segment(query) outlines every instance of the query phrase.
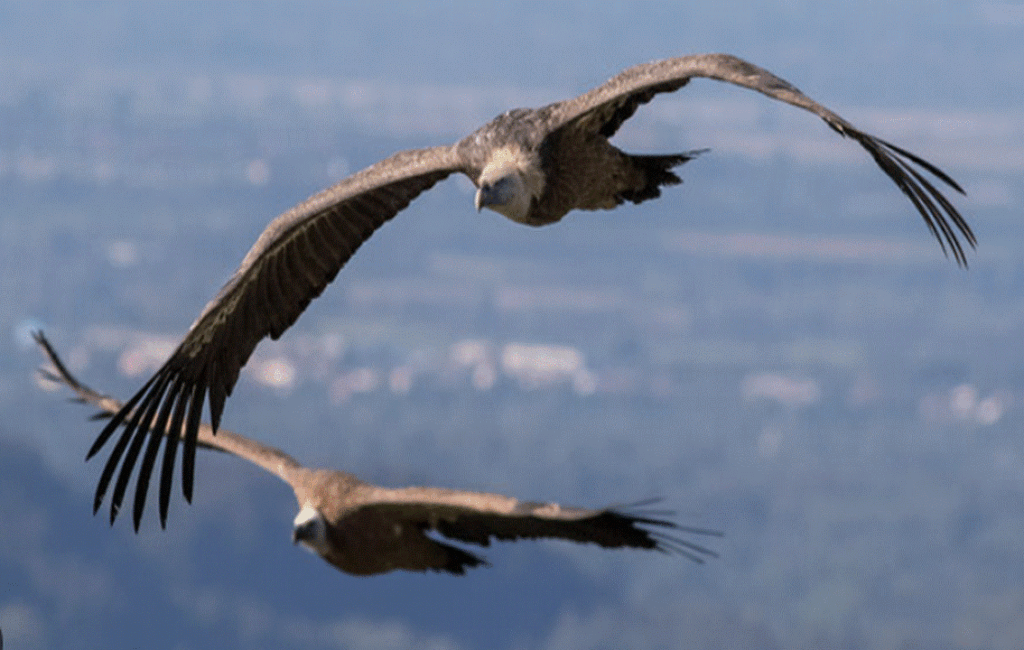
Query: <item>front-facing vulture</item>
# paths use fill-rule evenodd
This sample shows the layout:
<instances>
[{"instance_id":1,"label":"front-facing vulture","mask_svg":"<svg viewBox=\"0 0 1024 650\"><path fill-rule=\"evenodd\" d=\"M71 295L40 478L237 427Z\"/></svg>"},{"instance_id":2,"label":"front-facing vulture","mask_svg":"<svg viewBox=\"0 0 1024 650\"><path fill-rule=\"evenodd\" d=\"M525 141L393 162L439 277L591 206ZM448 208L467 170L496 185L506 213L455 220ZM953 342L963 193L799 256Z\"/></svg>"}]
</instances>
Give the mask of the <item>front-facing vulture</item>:
<instances>
[{"instance_id":1,"label":"front-facing vulture","mask_svg":"<svg viewBox=\"0 0 1024 650\"><path fill-rule=\"evenodd\" d=\"M256 345L265 337L278 338L323 290L363 242L425 190L454 173L464 173L476 186L475 208L486 207L520 223L539 226L556 222L572 210L612 209L625 201L637 203L660 196L661 187L681 182L672 169L693 157L697 152L662 155L633 155L620 151L608 141L637 108L660 93L676 91L694 78L710 78L748 88L819 115L834 131L859 143L912 203L944 251L966 267L965 242L973 248L976 239L962 215L934 185L936 180L962 193L962 189L946 174L918 156L862 131L770 72L727 54L700 54L637 65L583 95L535 109L514 109L501 115L453 145L403 151L356 173L280 215L268 225L224 287L203 310L172 355L107 424L88 452L92 458L124 423L103 470L95 493L94 510L98 510L116 473L111 503L111 522L117 515L133 471L141 456L134 503L134 522L137 530L161 442L166 439L160 474L160 519L165 524L178 442L183 439L182 485L185 498L191 500L197 437L206 399L214 431L219 424L225 402ZM166 435L183 427L185 436Z\"/></svg>"}]
</instances>

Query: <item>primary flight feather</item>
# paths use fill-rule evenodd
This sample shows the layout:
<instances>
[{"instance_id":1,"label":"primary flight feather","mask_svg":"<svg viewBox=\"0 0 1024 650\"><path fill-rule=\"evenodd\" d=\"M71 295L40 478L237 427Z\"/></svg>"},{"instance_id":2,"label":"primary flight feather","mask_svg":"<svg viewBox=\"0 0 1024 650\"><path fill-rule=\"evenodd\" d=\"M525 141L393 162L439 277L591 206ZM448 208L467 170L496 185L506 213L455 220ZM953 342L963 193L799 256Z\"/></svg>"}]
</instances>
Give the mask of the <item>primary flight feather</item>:
<instances>
[{"instance_id":1,"label":"primary flight feather","mask_svg":"<svg viewBox=\"0 0 1024 650\"><path fill-rule=\"evenodd\" d=\"M160 521L165 524L177 447L183 439L182 486L185 498L191 501L197 436L206 400L215 432L226 401L255 346L265 337L278 338L331 281L360 245L421 193L455 172L464 174L476 185L475 207L491 209L517 222L537 226L556 222L572 210L612 209L625 201L637 203L660 196L661 187L681 182L672 169L701 152L697 151L664 155L631 155L618 150L608 140L637 109L658 94L678 90L694 78L710 78L752 89L820 116L834 131L859 143L916 208L945 253L963 267L967 262L963 240L972 247L977 243L970 227L952 203L935 187L935 180L962 194L963 190L944 172L916 155L860 130L770 72L727 54L700 54L633 66L581 96L535 109L514 109L501 115L454 145L403 151L358 172L280 215L268 225L228 282L202 312L165 364L112 418L90 448L87 458L93 457L124 424L98 481L93 510L98 510L116 473L110 516L114 520L141 454L134 506L134 525L138 529L161 441L166 440L160 471ZM183 428L184 436L165 436L165 431Z\"/></svg>"},{"instance_id":2,"label":"primary flight feather","mask_svg":"<svg viewBox=\"0 0 1024 650\"><path fill-rule=\"evenodd\" d=\"M396 570L445 572L456 574L487 563L483 558L430 536L431 531L455 541L488 546L492 539L507 541L548 538L595 544L605 548L636 548L676 553L699 563L717 554L700 544L677 536L681 533L698 536L722 536L718 531L678 525L664 518L666 513L647 511L640 507L590 509L523 501L502 495L431 487L385 488L368 483L349 473L332 470L307 468L281 450L224 429L215 435L209 425L201 424L197 436L197 446L222 451L248 461L279 477L293 489L300 510L293 521L292 541L306 547L337 568L352 575L372 575ZM98 416L109 417L123 408L121 403L82 384L70 373L41 332L35 338L53 367L41 371L45 377L72 388L78 401L101 409Z\"/></svg>"}]
</instances>

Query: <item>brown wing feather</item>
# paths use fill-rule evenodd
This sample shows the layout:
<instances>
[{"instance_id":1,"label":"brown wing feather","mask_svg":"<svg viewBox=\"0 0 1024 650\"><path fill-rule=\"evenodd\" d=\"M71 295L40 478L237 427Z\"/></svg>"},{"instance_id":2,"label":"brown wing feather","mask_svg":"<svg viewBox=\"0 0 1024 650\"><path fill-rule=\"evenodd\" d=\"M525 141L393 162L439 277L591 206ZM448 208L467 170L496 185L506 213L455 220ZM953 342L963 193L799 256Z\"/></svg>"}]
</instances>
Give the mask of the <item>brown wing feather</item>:
<instances>
[{"instance_id":1,"label":"brown wing feather","mask_svg":"<svg viewBox=\"0 0 1024 650\"><path fill-rule=\"evenodd\" d=\"M232 277L194 323L185 338L157 373L115 414L88 451L87 459L96 454L122 423L126 426L113 448L99 480L94 501L94 511L99 508L115 472L121 467L111 502L111 522L115 519L147 433L152 437L143 454L136 486L134 525L138 530L150 476L168 421L184 423L182 477L184 498L191 500L196 442L204 402L208 397L212 426L216 432L225 403L255 346L266 336L279 337L323 290L366 239L425 190L462 167L454 149L448 146L402 152L355 174L279 216L263 232ZM178 436L168 436L161 469L160 498L161 525L166 521Z\"/></svg>"},{"instance_id":2,"label":"brown wing feather","mask_svg":"<svg viewBox=\"0 0 1024 650\"><path fill-rule=\"evenodd\" d=\"M580 96L547 107L546 126L552 134L563 128L585 129L609 137L643 104L651 100L656 94L678 90L693 78L709 78L755 90L769 97L807 110L819 116L835 131L858 142L915 206L946 255L951 254L959 265L966 267L967 263L962 237L972 248L976 246L976 238L967 222L949 201L917 168L924 170L959 193L963 193L962 188L944 172L914 154L857 129L834 112L812 100L786 81L765 70L731 55L723 54L698 54L638 65L623 71L604 84Z\"/></svg>"},{"instance_id":3,"label":"brown wing feather","mask_svg":"<svg viewBox=\"0 0 1024 650\"><path fill-rule=\"evenodd\" d=\"M255 464L291 484L295 475L306 471L294 458L281 450L233 432L222 429L215 435L208 423L199 427L196 446L234 455ZM124 406L122 402L112 397L102 394L81 382L69 371L42 332L37 332L33 335L53 368L40 368L40 373L49 380L67 386L75 394L74 401L93 406L99 409L92 419L104 419L113 416ZM172 423L168 431L181 431L181 422L176 426Z\"/></svg>"},{"instance_id":4,"label":"brown wing feather","mask_svg":"<svg viewBox=\"0 0 1024 650\"><path fill-rule=\"evenodd\" d=\"M665 513L646 513L640 509L623 508L588 509L562 506L552 503L521 502L513 498L500 495L433 488L409 488L397 489L375 488L363 508L371 508L400 522L414 523L456 540L487 546L491 539L508 540L549 538L584 543L593 543L606 548L637 548L676 552L697 562L703 562L702 556L716 557L715 553L703 546L674 536L669 531L701 535L721 536L721 532L681 526L661 517Z\"/></svg>"}]
</instances>

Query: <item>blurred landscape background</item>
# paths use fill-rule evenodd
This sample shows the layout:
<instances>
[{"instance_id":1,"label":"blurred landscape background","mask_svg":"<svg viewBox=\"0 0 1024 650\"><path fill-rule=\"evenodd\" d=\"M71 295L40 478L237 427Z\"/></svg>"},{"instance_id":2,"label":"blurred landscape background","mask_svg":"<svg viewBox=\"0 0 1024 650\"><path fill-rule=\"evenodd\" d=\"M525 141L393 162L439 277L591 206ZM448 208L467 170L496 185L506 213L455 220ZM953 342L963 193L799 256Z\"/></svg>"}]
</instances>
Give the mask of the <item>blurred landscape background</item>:
<instances>
[{"instance_id":1,"label":"blurred landscape background","mask_svg":"<svg viewBox=\"0 0 1024 650\"><path fill-rule=\"evenodd\" d=\"M0 628L10 649L77 648L996 648L1024 647L1024 229L1024 5L1020 2L727 2L599 3L6 3L0 5L0 558ZM42 327L81 380L125 399L155 370L274 216L346 175L401 149L452 142L509 107L539 105L579 94L636 62L703 51L727 51L766 67L868 131L920 154L952 174L968 192L953 199L979 235L966 272L944 257L914 209L855 143L841 140L814 116L742 89L700 80L641 109L614 141L634 153L712 149L680 169L684 184L641 206L569 215L555 226L532 230L472 209L472 185L462 177L444 182L375 234L282 340L259 346L228 404L222 426L281 447L308 465L334 467L386 485L437 485L590 506L660 497L681 523L723 529L719 559L699 567L679 557L546 542L491 545L484 553L494 566L462 577L402 574L362 579L344 575L289 543L295 504L286 485L236 459L200 454L194 505L175 496L166 532L149 512L140 534L89 512L101 464L82 460L100 426L35 376L40 357L29 334Z\"/></svg>"}]
</instances>

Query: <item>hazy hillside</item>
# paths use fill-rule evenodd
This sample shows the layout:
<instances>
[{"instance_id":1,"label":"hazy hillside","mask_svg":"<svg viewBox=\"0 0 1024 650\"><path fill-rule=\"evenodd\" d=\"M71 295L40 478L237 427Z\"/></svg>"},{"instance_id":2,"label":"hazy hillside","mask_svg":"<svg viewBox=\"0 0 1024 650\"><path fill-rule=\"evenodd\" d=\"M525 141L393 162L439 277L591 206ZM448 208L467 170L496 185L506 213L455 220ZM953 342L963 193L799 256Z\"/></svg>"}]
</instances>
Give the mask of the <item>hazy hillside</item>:
<instances>
[{"instance_id":1,"label":"hazy hillside","mask_svg":"<svg viewBox=\"0 0 1024 650\"><path fill-rule=\"evenodd\" d=\"M0 8L0 331L0 623L8 647L771 648L1019 648L1024 643L1021 538L1024 508L1023 243L1018 221L1024 201L1023 14L1018 3L983 2L826 5L782 0L763 3L507 3L497 7L333 4L7 3ZM338 467L389 485L433 484L593 506L660 496L681 522L725 529L720 559L699 568L678 557L543 543L499 544L484 550L494 566L462 578L410 575L352 579L290 545L291 497L275 479L229 458L200 457L194 506L175 500L166 532L147 519L139 536L88 512L99 466L81 460L98 427L87 411L38 386L30 329L43 326L76 372L98 388L127 397L161 361L275 213L395 149L447 142L511 106L537 104L581 92L631 63L709 49L732 51L772 69L866 128L936 161L963 184L969 195L955 198L982 241L966 273L944 258L913 208L859 150L807 115L744 91L699 82L642 110L616 141L633 151L712 150L681 169L686 182L659 201L606 213L574 213L556 226L534 231L473 210L469 183L448 180L375 235L281 341L260 346L228 406L224 426L281 446L309 464Z\"/></svg>"}]
</instances>

